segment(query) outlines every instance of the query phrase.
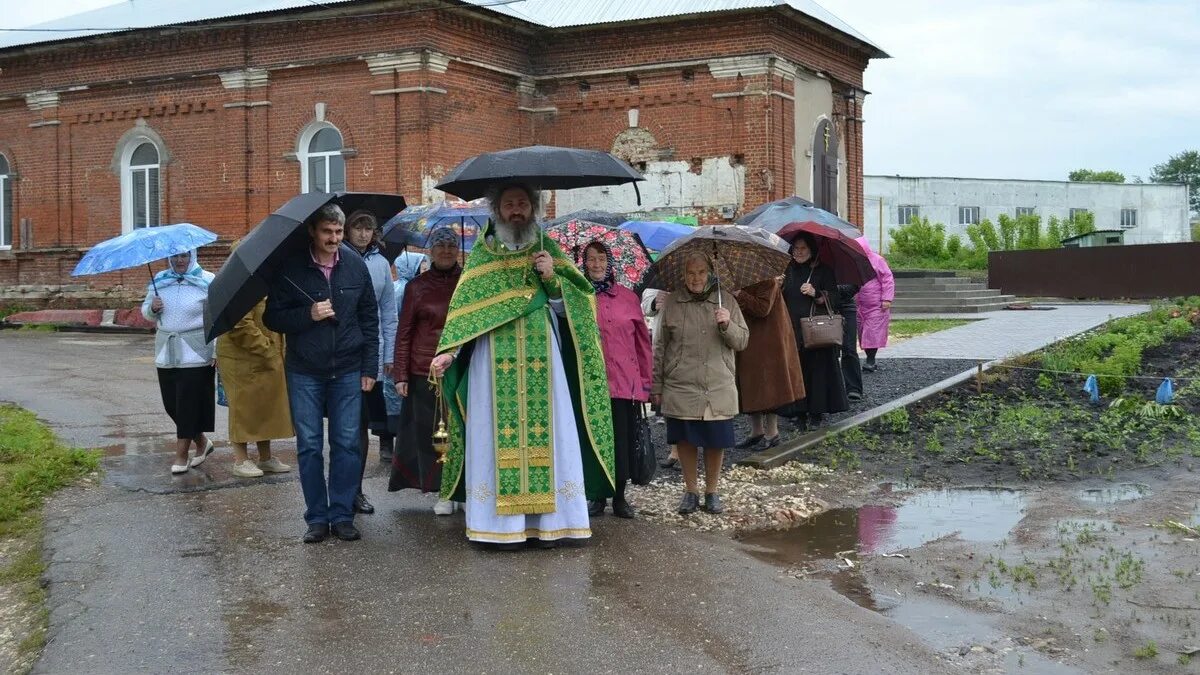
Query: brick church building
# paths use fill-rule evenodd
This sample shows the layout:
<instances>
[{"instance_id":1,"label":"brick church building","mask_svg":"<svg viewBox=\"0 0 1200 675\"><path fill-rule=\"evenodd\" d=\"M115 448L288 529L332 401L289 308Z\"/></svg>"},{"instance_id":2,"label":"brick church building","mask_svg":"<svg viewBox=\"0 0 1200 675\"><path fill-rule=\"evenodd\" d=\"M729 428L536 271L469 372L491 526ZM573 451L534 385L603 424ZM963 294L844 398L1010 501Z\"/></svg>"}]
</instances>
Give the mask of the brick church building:
<instances>
[{"instance_id":1,"label":"brick church building","mask_svg":"<svg viewBox=\"0 0 1200 675\"><path fill-rule=\"evenodd\" d=\"M432 187L462 159L481 152L538 143L610 150L644 172L640 206L628 186L557 192L550 207L560 213L591 207L645 216L691 215L706 223L728 222L763 202L797 193L861 223L863 73L870 59L886 57L879 47L811 0L326 0L224 0L218 14L204 2L136 0L44 24L39 32L0 32L0 292L10 299L19 287L79 284L69 273L88 246L134 228L187 221L215 231L222 239L205 250L206 267L215 271L232 241L297 192L342 190L402 193L411 204L442 198ZM145 288L145 270L85 278L93 288Z\"/></svg>"}]
</instances>

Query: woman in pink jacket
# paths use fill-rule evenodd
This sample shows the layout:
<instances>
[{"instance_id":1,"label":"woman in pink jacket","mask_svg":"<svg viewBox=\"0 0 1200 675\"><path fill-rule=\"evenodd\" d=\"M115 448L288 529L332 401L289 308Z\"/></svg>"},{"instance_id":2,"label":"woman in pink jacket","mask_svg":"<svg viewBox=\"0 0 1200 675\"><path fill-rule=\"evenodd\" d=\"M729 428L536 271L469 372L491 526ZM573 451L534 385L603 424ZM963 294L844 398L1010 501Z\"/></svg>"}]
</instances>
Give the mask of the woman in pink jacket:
<instances>
[{"instance_id":1,"label":"woman in pink jacket","mask_svg":"<svg viewBox=\"0 0 1200 675\"><path fill-rule=\"evenodd\" d=\"M624 496L634 449L638 410L649 398L652 384L653 356L649 333L638 296L632 291L616 283L610 253L601 242L593 241L583 251L583 271L595 288L598 325L609 384L614 432L616 474L616 493L612 505L614 516L633 519L635 512ZM589 516L601 516L607 505L607 500L599 499L589 503Z\"/></svg>"},{"instance_id":2,"label":"woman in pink jacket","mask_svg":"<svg viewBox=\"0 0 1200 675\"><path fill-rule=\"evenodd\" d=\"M877 277L861 287L856 297L856 303L858 311L858 332L859 342L868 357L863 367L864 372L874 372L877 368L875 359L878 349L886 347L890 320L890 309L894 300L895 290L894 277L886 260L879 254L872 250L866 237L861 237L856 240L868 254Z\"/></svg>"}]
</instances>

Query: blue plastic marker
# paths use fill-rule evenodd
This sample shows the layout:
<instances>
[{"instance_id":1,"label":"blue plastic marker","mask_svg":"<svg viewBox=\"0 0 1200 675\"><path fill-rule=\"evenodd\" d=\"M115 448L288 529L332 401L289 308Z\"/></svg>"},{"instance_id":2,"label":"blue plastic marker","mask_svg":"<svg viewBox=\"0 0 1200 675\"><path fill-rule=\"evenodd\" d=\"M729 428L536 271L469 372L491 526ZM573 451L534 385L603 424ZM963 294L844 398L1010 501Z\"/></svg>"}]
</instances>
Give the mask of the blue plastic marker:
<instances>
[{"instance_id":1,"label":"blue plastic marker","mask_svg":"<svg viewBox=\"0 0 1200 675\"><path fill-rule=\"evenodd\" d=\"M1172 403L1174 398L1173 383L1170 378L1165 378L1158 388L1156 395L1156 400L1158 404L1166 405Z\"/></svg>"},{"instance_id":2,"label":"blue plastic marker","mask_svg":"<svg viewBox=\"0 0 1200 675\"><path fill-rule=\"evenodd\" d=\"M1100 393L1097 379L1095 375L1089 375L1082 390L1089 394L1092 403L1100 403Z\"/></svg>"}]
</instances>

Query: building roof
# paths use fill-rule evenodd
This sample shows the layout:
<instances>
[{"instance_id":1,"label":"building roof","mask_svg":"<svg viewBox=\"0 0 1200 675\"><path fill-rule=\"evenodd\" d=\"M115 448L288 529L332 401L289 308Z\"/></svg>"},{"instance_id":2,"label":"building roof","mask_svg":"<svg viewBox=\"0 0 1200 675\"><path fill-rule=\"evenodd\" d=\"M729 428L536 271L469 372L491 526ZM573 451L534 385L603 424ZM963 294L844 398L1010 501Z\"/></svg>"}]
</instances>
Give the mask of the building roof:
<instances>
[{"instance_id":1,"label":"building roof","mask_svg":"<svg viewBox=\"0 0 1200 675\"><path fill-rule=\"evenodd\" d=\"M202 2L184 2L180 0L127 0L93 10L57 19L20 30L0 29L0 50L20 46L69 40L134 30L235 18L300 8L317 9L363 1L359 0L208 0ZM563 0L459 0L493 12L543 27L556 28L634 21L704 13L775 7L788 8L816 20L866 46L874 57L888 56L879 47L838 17L811 0L596 0L567 2Z\"/></svg>"},{"instance_id":2,"label":"building roof","mask_svg":"<svg viewBox=\"0 0 1200 675\"><path fill-rule=\"evenodd\" d=\"M1060 243L1066 243L1090 237L1096 235L1118 234L1123 237L1125 234L1125 230L1115 229L1099 229L1076 235L1062 239Z\"/></svg>"}]
</instances>

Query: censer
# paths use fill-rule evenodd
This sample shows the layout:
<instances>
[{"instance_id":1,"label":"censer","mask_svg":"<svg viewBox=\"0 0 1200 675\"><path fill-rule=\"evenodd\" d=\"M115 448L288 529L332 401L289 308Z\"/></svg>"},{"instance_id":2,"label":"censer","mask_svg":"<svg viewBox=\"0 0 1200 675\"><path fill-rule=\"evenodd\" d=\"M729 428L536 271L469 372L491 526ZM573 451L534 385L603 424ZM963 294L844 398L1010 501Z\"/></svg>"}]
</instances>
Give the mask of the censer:
<instances>
[{"instance_id":1,"label":"censer","mask_svg":"<svg viewBox=\"0 0 1200 675\"><path fill-rule=\"evenodd\" d=\"M432 448L438 457L437 462L444 465L450 446L450 439L446 424L448 414L447 405L442 394L441 377L436 376L431 372L428 380L435 399L436 421L436 428L432 435Z\"/></svg>"}]
</instances>

